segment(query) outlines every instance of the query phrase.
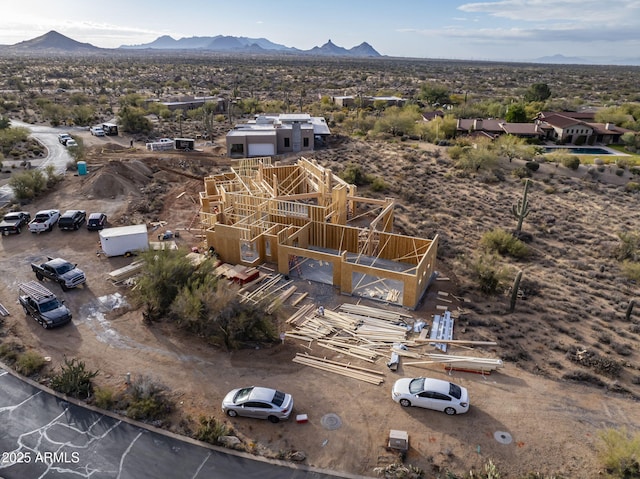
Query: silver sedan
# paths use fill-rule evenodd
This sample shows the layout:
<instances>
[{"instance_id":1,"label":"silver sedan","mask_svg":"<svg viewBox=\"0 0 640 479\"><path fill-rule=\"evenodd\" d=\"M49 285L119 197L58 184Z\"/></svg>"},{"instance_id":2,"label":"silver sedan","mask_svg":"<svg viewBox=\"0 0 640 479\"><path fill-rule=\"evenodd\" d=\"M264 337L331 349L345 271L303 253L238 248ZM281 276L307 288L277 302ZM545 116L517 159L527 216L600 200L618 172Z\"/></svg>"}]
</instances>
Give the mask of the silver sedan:
<instances>
[{"instance_id":1,"label":"silver sedan","mask_svg":"<svg viewBox=\"0 0 640 479\"><path fill-rule=\"evenodd\" d=\"M282 420L288 419L291 414L293 407L293 399L291 395L274 389L262 387L255 387L250 387L234 389L227 394L222 402L222 409L229 417L243 416L264 419L268 419L271 423L276 423Z\"/></svg>"}]
</instances>

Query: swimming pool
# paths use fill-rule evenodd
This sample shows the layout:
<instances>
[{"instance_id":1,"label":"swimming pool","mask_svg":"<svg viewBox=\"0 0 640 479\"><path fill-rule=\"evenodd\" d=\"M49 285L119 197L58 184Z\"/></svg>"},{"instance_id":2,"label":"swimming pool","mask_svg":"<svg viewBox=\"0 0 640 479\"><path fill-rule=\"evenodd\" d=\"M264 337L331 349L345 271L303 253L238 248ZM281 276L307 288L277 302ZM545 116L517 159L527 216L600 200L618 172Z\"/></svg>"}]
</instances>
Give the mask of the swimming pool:
<instances>
[{"instance_id":1,"label":"swimming pool","mask_svg":"<svg viewBox=\"0 0 640 479\"><path fill-rule=\"evenodd\" d=\"M616 153L610 150L604 148L594 147L571 147L559 146L557 147L544 147L545 153L564 152L579 155L615 155Z\"/></svg>"}]
</instances>

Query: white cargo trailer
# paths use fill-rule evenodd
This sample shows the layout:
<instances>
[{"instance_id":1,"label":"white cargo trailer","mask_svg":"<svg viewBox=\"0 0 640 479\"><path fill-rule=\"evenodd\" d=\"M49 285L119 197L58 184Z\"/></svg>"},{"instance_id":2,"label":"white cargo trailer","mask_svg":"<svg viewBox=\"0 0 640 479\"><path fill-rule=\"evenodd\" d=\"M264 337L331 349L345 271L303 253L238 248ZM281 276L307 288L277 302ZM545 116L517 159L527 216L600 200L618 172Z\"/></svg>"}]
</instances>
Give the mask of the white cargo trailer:
<instances>
[{"instance_id":1,"label":"white cargo trailer","mask_svg":"<svg viewBox=\"0 0 640 479\"><path fill-rule=\"evenodd\" d=\"M143 251L149 248L148 234L146 225L136 225L108 228L99 231L100 240L102 252L108 257L115 256L127 256L135 253L139 251Z\"/></svg>"}]
</instances>

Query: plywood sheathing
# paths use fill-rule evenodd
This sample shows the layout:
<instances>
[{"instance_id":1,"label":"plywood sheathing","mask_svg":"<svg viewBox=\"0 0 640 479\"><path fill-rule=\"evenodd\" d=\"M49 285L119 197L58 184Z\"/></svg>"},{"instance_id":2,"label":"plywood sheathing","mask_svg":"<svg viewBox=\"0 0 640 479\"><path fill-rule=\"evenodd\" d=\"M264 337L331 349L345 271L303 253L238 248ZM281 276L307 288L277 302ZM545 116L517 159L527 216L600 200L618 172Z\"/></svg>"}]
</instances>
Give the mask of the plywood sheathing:
<instances>
[{"instance_id":1,"label":"plywood sheathing","mask_svg":"<svg viewBox=\"0 0 640 479\"><path fill-rule=\"evenodd\" d=\"M437 237L431 240L392 234L395 202L391 197L381 200L355 196L358 188L347 183L312 160L302 158L294 165L272 165L269 158L240 159L228 173L204 178L205 191L200 193L202 227L206 229L207 246L213 246L220 257L227 262L256 266L266 261L276 263L280 274L290 274L291 258L309 258L329 263L332 268L334 285L344 293L351 294L359 288L353 284L354 278L367 274L381 279L379 286L385 288L384 279L400 281L402 291L389 287L383 297L388 301L400 301L403 306L415 308L433 276L436 256ZM360 218L359 205L367 205L366 210L376 212L367 229L349 226L350 219ZM403 272L391 271L375 263L381 259L408 264ZM242 258L241 243L255 252L255 256ZM334 250L322 252L316 250Z\"/></svg>"}]
</instances>

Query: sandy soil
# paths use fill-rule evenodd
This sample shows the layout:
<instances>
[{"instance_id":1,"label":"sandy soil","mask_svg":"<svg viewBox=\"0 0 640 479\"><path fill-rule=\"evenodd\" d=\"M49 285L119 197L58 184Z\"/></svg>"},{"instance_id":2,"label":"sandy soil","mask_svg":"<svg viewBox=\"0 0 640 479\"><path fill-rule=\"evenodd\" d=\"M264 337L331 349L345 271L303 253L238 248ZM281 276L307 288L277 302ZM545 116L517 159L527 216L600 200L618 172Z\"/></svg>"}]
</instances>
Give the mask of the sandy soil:
<instances>
[{"instance_id":1,"label":"sandy soil","mask_svg":"<svg viewBox=\"0 0 640 479\"><path fill-rule=\"evenodd\" d=\"M628 206L630 198L617 184L585 182L582 171L548 179L552 173L539 171L531 193L535 208L525 225L534 234L535 257L515 266L525 271L526 300L520 301L515 314L505 315L506 298L485 298L474 291L460 257L475 248L481 233L493 227L513 224L506 212L522 189L513 178L497 184L450 176L451 165L444 155L436 159L425 149L397 146L345 143L315 156L329 166L369 158L372 172L385 175L396 190L384 193L392 197L405 187L415 200L399 199L398 228L410 234L441 235L438 270L452 281L435 283L413 316L430 321L436 310L437 288L469 301L456 301L450 307L459 314L455 338L497 340L500 346L479 353L504 358L505 368L487 377L458 371L448 374L438 365L400 367L398 372L389 371L381 360L374 367L385 373L385 383L375 386L307 368L290 360L302 350L342 361L354 361L314 346L310 352L305 345L290 341L269 347L225 353L161 324L143 325L140 312L126 306L127 288L106 281L107 273L131 260L97 256L97 234L85 230L5 237L0 241L0 301L12 313L5 321L3 341L16 340L50 358L52 368L60 364L65 356L82 358L90 368L99 369L98 384L121 389L126 374L149 375L169 387L178 406L171 429L186 434L200 415L212 415L231 424L248 449L265 455L294 450L304 451L308 465L373 476L373 468L395 459L385 448L390 429L407 430L412 444L406 461L430 472L450 470L460 475L493 459L507 478L534 472L577 478L597 476L599 468L596 452L599 431L607 427L639 427L636 350L621 358L611 345L637 342L636 322L624 322L623 314L627 299L638 295L636 286L625 283L608 252L622 223L638 228L638 213ZM166 229L181 230L180 245L190 247L199 245L198 230L186 231L197 209L192 200L202 188L202 182L167 170L215 173L226 167L227 160L205 153L190 157L168 154L159 159L114 148L111 152L102 148L89 159L89 176L68 175L56 191L26 206L30 212L46 207L73 208L107 212L111 225L158 220L167 221ZM75 314L72 325L48 332L25 318L16 301L17 283L33 279L28 263L54 254L76 262L88 275L88 286L64 294L53 284ZM300 425L293 420L275 425L248 419L227 420L220 410L220 400L229 389L250 384L275 386L295 395L295 414L307 414L310 422ZM399 377L423 375L450 379L470 389L472 408L468 414L454 417L417 408L403 409L389 398L392 383ZM620 378L605 378L567 359L567 350L576 345L626 362ZM321 298L327 309L356 298L336 295L332 287L300 282L299 287L310 291L310 302ZM565 372L584 371L601 378L604 385L563 380ZM339 415L341 426L331 431L320 424L323 416L330 413ZM543 193L544 186L555 187L555 193ZM110 310L117 300L122 307Z\"/></svg>"}]
</instances>

